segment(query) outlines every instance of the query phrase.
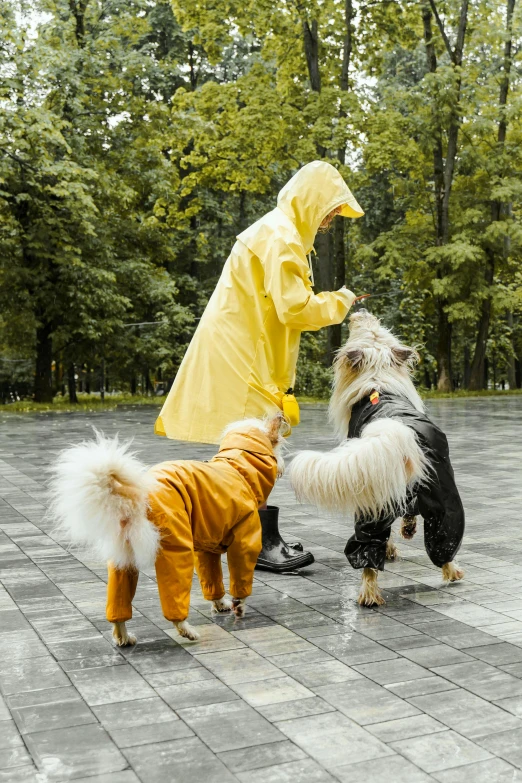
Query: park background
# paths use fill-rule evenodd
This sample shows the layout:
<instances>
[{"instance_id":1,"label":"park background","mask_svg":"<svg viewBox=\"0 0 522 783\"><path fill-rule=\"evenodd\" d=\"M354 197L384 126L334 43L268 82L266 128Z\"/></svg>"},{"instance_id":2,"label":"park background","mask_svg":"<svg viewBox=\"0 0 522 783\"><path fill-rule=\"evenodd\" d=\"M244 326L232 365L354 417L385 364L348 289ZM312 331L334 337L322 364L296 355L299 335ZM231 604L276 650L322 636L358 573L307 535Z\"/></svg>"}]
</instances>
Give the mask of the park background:
<instances>
[{"instance_id":1,"label":"park background","mask_svg":"<svg viewBox=\"0 0 522 783\"><path fill-rule=\"evenodd\" d=\"M316 291L347 287L378 295L370 307L408 343L420 345L419 385L440 393L521 388L522 329L521 208L522 184L522 11L517 0L73 0L4 0L0 14L0 397L5 402L26 396L40 403L69 404L107 390L132 395L162 394L169 386L238 233L275 206L277 191L303 163L324 158L338 167L366 213L360 221L337 219L329 233L317 236L313 261ZM346 337L345 325L303 335L297 382L301 396L328 397L332 355Z\"/></svg>"}]
</instances>

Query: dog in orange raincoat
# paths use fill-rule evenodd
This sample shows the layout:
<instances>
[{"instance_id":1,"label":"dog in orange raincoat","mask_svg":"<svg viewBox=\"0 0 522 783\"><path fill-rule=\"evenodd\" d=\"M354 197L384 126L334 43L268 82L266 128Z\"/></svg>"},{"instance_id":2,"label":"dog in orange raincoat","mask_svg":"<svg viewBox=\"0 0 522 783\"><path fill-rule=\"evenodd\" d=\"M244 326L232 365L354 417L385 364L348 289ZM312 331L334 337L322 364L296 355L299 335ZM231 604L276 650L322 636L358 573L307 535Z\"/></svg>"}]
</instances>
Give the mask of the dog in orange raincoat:
<instances>
[{"instance_id":1,"label":"dog in orange raincoat","mask_svg":"<svg viewBox=\"0 0 522 783\"><path fill-rule=\"evenodd\" d=\"M261 548L261 529L258 508L265 503L278 475L282 475L284 463L280 453L283 435L288 426L280 413L268 420L248 419L231 425L226 429L217 455L208 462L188 461L164 462L148 470L129 451L129 446L97 434L97 440L83 443L63 451L53 469L52 494L52 512L58 520L58 529L70 543L85 546L96 556L107 560L109 568L107 618L113 625L113 638L118 645L134 644L137 640L128 633L124 623L132 617L132 601L136 591L139 570L155 567L161 604L165 618L173 622L180 635L192 640L198 639L198 633L187 621L193 572L196 568L204 596L218 612L232 611L238 616L243 616L245 600L251 593L255 564ZM226 600L221 567L221 554L227 553L232 601Z\"/></svg>"}]
</instances>

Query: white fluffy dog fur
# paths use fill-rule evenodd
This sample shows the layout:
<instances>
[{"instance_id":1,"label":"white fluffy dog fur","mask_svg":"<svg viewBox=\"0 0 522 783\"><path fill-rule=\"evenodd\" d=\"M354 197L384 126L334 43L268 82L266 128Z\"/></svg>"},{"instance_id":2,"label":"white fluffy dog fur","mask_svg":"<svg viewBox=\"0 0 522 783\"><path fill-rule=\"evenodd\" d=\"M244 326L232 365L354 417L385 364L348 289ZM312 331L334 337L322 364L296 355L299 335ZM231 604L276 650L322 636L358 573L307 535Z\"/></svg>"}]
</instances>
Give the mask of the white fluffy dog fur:
<instances>
[{"instance_id":1,"label":"white fluffy dog fur","mask_svg":"<svg viewBox=\"0 0 522 783\"><path fill-rule=\"evenodd\" d=\"M156 482L145 466L130 450L130 443L120 443L118 437L108 438L96 431L96 440L83 442L61 452L51 471L50 491L51 503L49 512L56 522L55 533L73 546L78 546L95 559L112 562L119 569L131 568L145 570L153 568L160 543L159 530L147 517L149 494L155 490ZM284 473L283 444L282 438L289 428L281 414L265 419L247 419L230 424L222 436L232 431L240 433L256 428L268 435L274 445L279 477ZM213 610L219 612L233 611L238 618L245 613L245 599L222 599L212 600ZM124 623L114 623L113 637L118 645L134 644L137 640L128 633ZM187 620L176 623L179 634L193 640L200 637Z\"/></svg>"},{"instance_id":2,"label":"white fluffy dog fur","mask_svg":"<svg viewBox=\"0 0 522 783\"><path fill-rule=\"evenodd\" d=\"M112 562L118 568L134 567L141 571L153 567L159 545L159 531L147 517L149 493L155 489L155 480L130 450L130 443L119 443L118 437L108 438L96 431L96 440L83 442L62 452L52 468L53 478L50 485L52 500L51 512L57 523L56 531L72 544L84 547L94 559Z\"/></svg>"},{"instance_id":3,"label":"white fluffy dog fur","mask_svg":"<svg viewBox=\"0 0 522 783\"><path fill-rule=\"evenodd\" d=\"M378 515L396 509L405 512L409 488L429 480L429 464L418 442L414 431L399 420L382 418L370 422L359 437L346 440L353 406L360 400L374 391L386 392L404 397L420 412L424 412L424 405L411 380L412 368L418 357L415 350L404 345L371 314L363 310L353 314L350 319L350 337L335 360L333 391L328 415L342 444L330 452L303 451L297 454L289 468L290 480L299 501L310 503L327 511L352 514ZM359 603L369 605L385 603L377 585L377 570L364 567ZM463 574L452 562L442 568L443 579L451 581L462 578ZM410 517L405 517L403 537L410 538L415 525ZM397 553L390 541L387 552L388 559L394 559Z\"/></svg>"}]
</instances>

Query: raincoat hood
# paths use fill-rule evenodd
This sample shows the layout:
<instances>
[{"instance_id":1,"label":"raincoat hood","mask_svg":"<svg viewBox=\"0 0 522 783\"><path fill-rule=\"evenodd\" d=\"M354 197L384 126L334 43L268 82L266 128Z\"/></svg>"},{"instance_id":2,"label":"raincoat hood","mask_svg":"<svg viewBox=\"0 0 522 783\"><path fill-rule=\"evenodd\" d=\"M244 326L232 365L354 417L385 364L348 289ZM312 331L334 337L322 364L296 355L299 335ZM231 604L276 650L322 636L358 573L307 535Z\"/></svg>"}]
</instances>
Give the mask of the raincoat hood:
<instances>
[{"instance_id":1,"label":"raincoat hood","mask_svg":"<svg viewBox=\"0 0 522 783\"><path fill-rule=\"evenodd\" d=\"M278 469L277 460L272 446L267 436L259 430L254 428L245 433L231 432L224 437L221 443L218 454L211 461L226 459L242 475L254 494L258 505L263 504L267 499L276 481Z\"/></svg>"},{"instance_id":2,"label":"raincoat hood","mask_svg":"<svg viewBox=\"0 0 522 783\"><path fill-rule=\"evenodd\" d=\"M302 167L287 183L278 194L277 206L295 225L302 239L306 253L310 251L316 234L322 221L334 209L343 205L342 216L355 218L361 217L364 213L338 171L329 163L322 161L314 161Z\"/></svg>"}]
</instances>

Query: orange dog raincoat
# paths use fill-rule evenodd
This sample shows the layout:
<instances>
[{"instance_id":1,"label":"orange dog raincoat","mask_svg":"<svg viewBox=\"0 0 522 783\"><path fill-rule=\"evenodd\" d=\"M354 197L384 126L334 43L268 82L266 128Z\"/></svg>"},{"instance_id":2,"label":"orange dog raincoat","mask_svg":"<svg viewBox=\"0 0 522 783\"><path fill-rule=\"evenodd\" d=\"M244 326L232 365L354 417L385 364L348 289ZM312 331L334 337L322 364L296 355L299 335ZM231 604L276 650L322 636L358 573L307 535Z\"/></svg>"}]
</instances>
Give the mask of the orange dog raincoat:
<instances>
[{"instance_id":1,"label":"orange dog raincoat","mask_svg":"<svg viewBox=\"0 0 522 783\"><path fill-rule=\"evenodd\" d=\"M265 503L277 477L277 460L268 436L257 428L244 433L230 432L223 440L218 454L208 462L186 461L164 462L151 469L160 487L149 496L150 507L149 518L160 530L161 542L155 565L159 593L163 614L170 621L181 621L188 617L192 578L195 565L205 599L214 600L223 597L225 592L221 567L221 555L226 552L230 577L230 594L237 599L251 595L254 569L261 547L261 530L258 508ZM138 571L133 569L117 569L109 565L107 620L113 623L129 620L132 616L132 604L138 581Z\"/></svg>"}]
</instances>

